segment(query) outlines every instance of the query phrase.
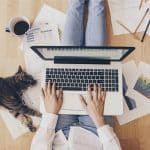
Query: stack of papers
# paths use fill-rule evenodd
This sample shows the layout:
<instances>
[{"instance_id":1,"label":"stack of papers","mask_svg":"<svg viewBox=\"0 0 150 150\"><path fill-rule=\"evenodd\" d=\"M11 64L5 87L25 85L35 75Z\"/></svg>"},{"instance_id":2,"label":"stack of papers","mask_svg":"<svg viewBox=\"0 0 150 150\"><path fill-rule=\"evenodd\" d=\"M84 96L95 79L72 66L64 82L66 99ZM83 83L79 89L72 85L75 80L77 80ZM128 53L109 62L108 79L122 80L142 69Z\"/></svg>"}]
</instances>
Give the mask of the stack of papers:
<instances>
[{"instance_id":1,"label":"stack of papers","mask_svg":"<svg viewBox=\"0 0 150 150\"><path fill-rule=\"evenodd\" d=\"M150 114L150 65L147 64L143 62L140 62L137 67L134 61L131 61L124 64L123 65L123 72L128 88L126 94L133 102L134 100L134 105L131 110L124 99L124 111L123 115L117 117L118 120L120 125L124 124L136 119L145 115Z\"/></svg>"},{"instance_id":2,"label":"stack of papers","mask_svg":"<svg viewBox=\"0 0 150 150\"><path fill-rule=\"evenodd\" d=\"M128 34L129 32L126 30L116 22L118 20L124 25L129 28L133 33L141 20L147 9L148 8L150 8L150 0L144 1L143 5L142 6L140 10L139 8L141 0L108 0L109 7L110 9L111 19L113 30L113 34L116 35L124 34ZM138 31L137 32L145 31L147 25L150 18L150 10L149 12L142 23ZM147 33L148 34L150 35L150 27Z\"/></svg>"}]
</instances>

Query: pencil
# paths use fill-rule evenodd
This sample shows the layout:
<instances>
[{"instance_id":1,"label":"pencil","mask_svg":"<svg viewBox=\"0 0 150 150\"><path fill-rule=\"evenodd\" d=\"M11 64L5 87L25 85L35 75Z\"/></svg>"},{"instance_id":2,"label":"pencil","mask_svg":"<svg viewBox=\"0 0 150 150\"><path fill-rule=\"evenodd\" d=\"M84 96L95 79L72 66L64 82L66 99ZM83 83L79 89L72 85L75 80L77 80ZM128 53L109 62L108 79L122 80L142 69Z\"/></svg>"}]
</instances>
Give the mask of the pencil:
<instances>
[{"instance_id":1,"label":"pencil","mask_svg":"<svg viewBox=\"0 0 150 150\"><path fill-rule=\"evenodd\" d=\"M140 40L138 37L139 36L137 36L127 27L118 20L116 22L120 25L131 34L132 34L135 39Z\"/></svg>"},{"instance_id":2,"label":"pencil","mask_svg":"<svg viewBox=\"0 0 150 150\"><path fill-rule=\"evenodd\" d=\"M150 24L150 20L149 20L145 30L141 40L141 42L143 42L147 32Z\"/></svg>"},{"instance_id":3,"label":"pencil","mask_svg":"<svg viewBox=\"0 0 150 150\"><path fill-rule=\"evenodd\" d=\"M141 0L139 8L140 10L142 6L144 0Z\"/></svg>"},{"instance_id":4,"label":"pencil","mask_svg":"<svg viewBox=\"0 0 150 150\"><path fill-rule=\"evenodd\" d=\"M140 27L142 23L149 11L149 8L147 8L147 9L141 20L135 30L134 33L136 33L139 28Z\"/></svg>"},{"instance_id":5,"label":"pencil","mask_svg":"<svg viewBox=\"0 0 150 150\"><path fill-rule=\"evenodd\" d=\"M130 33L133 34L131 30L123 24L118 20L117 21L118 25L119 24Z\"/></svg>"}]
</instances>

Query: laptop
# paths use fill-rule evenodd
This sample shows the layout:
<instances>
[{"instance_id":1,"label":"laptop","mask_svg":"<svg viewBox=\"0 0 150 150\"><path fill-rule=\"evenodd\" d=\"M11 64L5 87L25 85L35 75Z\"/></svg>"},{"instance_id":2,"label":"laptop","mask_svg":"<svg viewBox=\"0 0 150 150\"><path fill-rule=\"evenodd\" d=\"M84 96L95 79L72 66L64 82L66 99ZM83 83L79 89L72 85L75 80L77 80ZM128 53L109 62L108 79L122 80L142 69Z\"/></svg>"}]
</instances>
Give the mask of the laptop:
<instances>
[{"instance_id":1,"label":"laptop","mask_svg":"<svg viewBox=\"0 0 150 150\"><path fill-rule=\"evenodd\" d=\"M120 115L123 113L123 109L122 76L122 66L121 61L127 57L135 48L133 47L101 47L95 46L97 47L89 46L90 47L84 46L32 46L31 48L44 62L44 67L43 67L41 83L43 85L50 80L52 84L55 80L57 89L63 88L64 94L64 101L61 111L60 109L60 114L68 114L85 115L87 114L81 104L79 97L80 94L84 96L86 100L87 94L87 90L89 84L93 90L94 83L95 83L100 85L102 89L107 91L106 99L104 109L104 115Z\"/></svg>"}]
</instances>

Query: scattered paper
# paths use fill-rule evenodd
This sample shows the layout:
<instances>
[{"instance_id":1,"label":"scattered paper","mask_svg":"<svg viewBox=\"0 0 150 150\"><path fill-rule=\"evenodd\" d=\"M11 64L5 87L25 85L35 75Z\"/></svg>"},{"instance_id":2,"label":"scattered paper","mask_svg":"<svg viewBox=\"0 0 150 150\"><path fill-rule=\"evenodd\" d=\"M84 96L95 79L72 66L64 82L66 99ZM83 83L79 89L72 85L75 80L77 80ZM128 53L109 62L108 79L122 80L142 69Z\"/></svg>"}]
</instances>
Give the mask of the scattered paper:
<instances>
[{"instance_id":1,"label":"scattered paper","mask_svg":"<svg viewBox=\"0 0 150 150\"><path fill-rule=\"evenodd\" d=\"M126 95L127 95L131 97L136 101L136 108L131 110L130 111L125 101L123 102L124 108L124 114L120 116L117 116L118 121L120 125L122 125L134 120L139 118L145 115L146 115L150 114L150 101L148 100L140 94L138 93L134 90L129 90L131 91L128 91Z\"/></svg>"},{"instance_id":2,"label":"scattered paper","mask_svg":"<svg viewBox=\"0 0 150 150\"><path fill-rule=\"evenodd\" d=\"M41 71L43 67L44 63L42 59L34 52L27 46L25 48L25 46L23 47L24 51L23 49L25 63L26 67L26 71L31 74L35 76L34 77L36 76L36 78L40 79L41 73Z\"/></svg>"},{"instance_id":3,"label":"scattered paper","mask_svg":"<svg viewBox=\"0 0 150 150\"><path fill-rule=\"evenodd\" d=\"M0 114L6 125L13 139L14 137L14 139L17 138L22 135L26 133L27 132L29 132L28 128L27 128L23 125L22 124L19 120L15 119L7 110L0 110Z\"/></svg>"},{"instance_id":4,"label":"scattered paper","mask_svg":"<svg viewBox=\"0 0 150 150\"><path fill-rule=\"evenodd\" d=\"M138 69L135 62L133 61L129 61L131 62L128 62L124 64L123 65L123 74L127 83L127 84L129 88L133 88L133 86L134 86L137 79L139 75L137 74L139 74Z\"/></svg>"},{"instance_id":5,"label":"scattered paper","mask_svg":"<svg viewBox=\"0 0 150 150\"><path fill-rule=\"evenodd\" d=\"M35 20L32 26L33 28L37 26L39 23L43 22L47 22L51 24L55 24L58 25L58 28L60 32L60 34L63 34L65 23L66 15L62 12L45 4L44 4L38 15ZM61 36L62 38L62 35Z\"/></svg>"},{"instance_id":6,"label":"scattered paper","mask_svg":"<svg viewBox=\"0 0 150 150\"><path fill-rule=\"evenodd\" d=\"M24 40L24 44L27 44L29 47L33 45L58 45L60 44L59 33L58 26L59 25L55 24L50 23L52 24L45 22L43 22L31 28L25 35Z\"/></svg>"},{"instance_id":7,"label":"scattered paper","mask_svg":"<svg viewBox=\"0 0 150 150\"><path fill-rule=\"evenodd\" d=\"M26 67L26 71L32 75L33 75L34 78L38 80L38 83L36 87L30 88L24 93L24 99L27 104L31 107L35 109L43 112L44 110L44 105L42 109L40 108L41 92L41 83L40 79L41 79L43 64L44 64L41 58L34 53L30 48L31 45L38 44L46 44L46 42L42 40L36 39L37 38L37 34L41 34L40 33L36 33L35 36L35 41L31 44L27 44L23 39L23 42L21 46L22 50L23 50ZM43 27L43 23L47 23L52 26L55 30L57 26L59 31L62 35L63 33L63 32L65 21L65 14L47 5L43 5L43 6L35 20L34 24L33 22L32 30L34 27L34 29L40 26L41 24ZM7 111L1 110L0 113L11 135L14 139L28 132L29 132L28 128L21 124L21 122L16 119ZM40 122L40 119L36 117L32 117L34 122L34 126L38 126ZM58 37L56 34L55 37L57 37L56 41L54 40L49 43L50 44L56 45L56 42L58 45ZM60 33L59 34L59 44L61 40L60 37ZM46 37L42 37L42 39L49 39ZM48 28L48 27L45 28L41 30L49 29ZM28 37L31 38L31 37L32 36Z\"/></svg>"},{"instance_id":8,"label":"scattered paper","mask_svg":"<svg viewBox=\"0 0 150 150\"><path fill-rule=\"evenodd\" d=\"M134 108L130 110L125 100L124 101L124 114L120 116L117 116L120 126L121 125L125 124L131 121L141 117L145 115L150 114L150 98L149 98L143 94L143 92L139 92L138 90L134 89L135 86L140 76L142 75L146 76L146 79L149 79L149 80L144 81L144 85L146 82L146 87L142 88L142 90L144 90L144 93L148 91L150 91L150 70L150 65L143 62L140 62L138 66L137 67L133 60L129 62L125 63L123 66L123 73L125 77L126 81L128 85L128 89L126 93L126 97L127 96L133 99L136 104ZM149 93L146 94L149 95Z\"/></svg>"},{"instance_id":9,"label":"scattered paper","mask_svg":"<svg viewBox=\"0 0 150 150\"><path fill-rule=\"evenodd\" d=\"M113 34L116 35L124 34L128 34L129 32L127 31L115 21L119 20L123 25L124 25L128 27L133 33L141 20L146 11L147 8L150 8L150 0L147 0L149 1L143 3L142 7L139 11L139 8L141 0L108 0L109 7L110 9L111 19L113 30ZM150 10L149 12L142 23L139 29L138 28L138 32L145 31L147 24L150 18ZM149 27L147 34L149 34L150 36L150 29Z\"/></svg>"},{"instance_id":10,"label":"scattered paper","mask_svg":"<svg viewBox=\"0 0 150 150\"><path fill-rule=\"evenodd\" d=\"M143 74L148 77L150 77L150 65L143 62L140 62L139 65L138 70L139 74Z\"/></svg>"}]
</instances>

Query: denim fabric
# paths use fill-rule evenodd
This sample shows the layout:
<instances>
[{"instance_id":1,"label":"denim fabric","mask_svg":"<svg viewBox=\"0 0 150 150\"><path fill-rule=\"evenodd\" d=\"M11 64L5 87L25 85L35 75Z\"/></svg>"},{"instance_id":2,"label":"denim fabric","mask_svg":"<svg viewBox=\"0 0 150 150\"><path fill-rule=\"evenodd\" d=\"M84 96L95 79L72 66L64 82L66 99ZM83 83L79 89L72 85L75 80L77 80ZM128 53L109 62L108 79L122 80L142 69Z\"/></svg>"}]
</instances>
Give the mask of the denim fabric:
<instances>
[{"instance_id":1,"label":"denim fabric","mask_svg":"<svg viewBox=\"0 0 150 150\"><path fill-rule=\"evenodd\" d=\"M77 46L87 45L88 46L102 46L106 45L106 32L105 7L104 0L89 0L88 11L88 19L86 27L86 29L85 30L83 26L84 18L84 13L85 1L87 0L69 0L69 7L67 12L67 16L64 30L64 34L62 42L62 45Z\"/></svg>"},{"instance_id":2,"label":"denim fabric","mask_svg":"<svg viewBox=\"0 0 150 150\"><path fill-rule=\"evenodd\" d=\"M84 41L83 42L84 32L83 23L85 0L69 0L69 7L67 12L67 16L64 30L64 34L62 42L62 45L71 46L79 46L83 45Z\"/></svg>"},{"instance_id":3,"label":"denim fabric","mask_svg":"<svg viewBox=\"0 0 150 150\"><path fill-rule=\"evenodd\" d=\"M95 125L91 118L87 115L73 115L59 114L57 123L56 128L56 132L60 130L62 130L66 138L68 139L70 128L72 126L78 126L90 131L96 135L97 135L97 130ZM111 127L112 125L112 117L110 116L105 116L105 119L106 123L110 125Z\"/></svg>"}]
</instances>

